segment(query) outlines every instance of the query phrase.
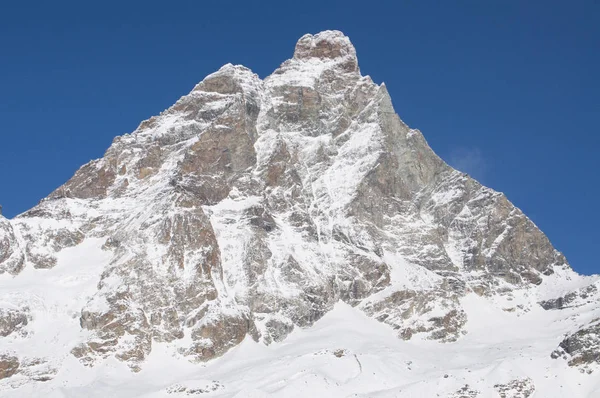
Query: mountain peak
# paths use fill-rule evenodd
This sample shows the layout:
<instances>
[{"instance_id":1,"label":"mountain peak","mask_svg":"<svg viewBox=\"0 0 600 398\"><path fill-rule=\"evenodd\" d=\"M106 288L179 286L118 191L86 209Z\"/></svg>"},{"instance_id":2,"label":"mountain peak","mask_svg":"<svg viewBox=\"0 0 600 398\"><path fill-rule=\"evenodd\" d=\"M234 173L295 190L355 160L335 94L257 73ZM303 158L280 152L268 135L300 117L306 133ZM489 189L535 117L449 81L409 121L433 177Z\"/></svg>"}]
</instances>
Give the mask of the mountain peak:
<instances>
[{"instance_id":1,"label":"mountain peak","mask_svg":"<svg viewBox=\"0 0 600 398\"><path fill-rule=\"evenodd\" d=\"M218 365L249 356L226 352L237 346L244 349L290 339L289 348L300 334L292 332L329 319L371 324L379 322L386 342L403 353L391 361L372 361L364 350L374 340L352 331L325 351L305 351L298 361L333 358L345 374L351 365L357 378L349 388L371 382L369 363L391 363L389 374L421 389L421 380L430 380L443 396L478 396L478 392L518 390L548 398L547 391L564 383L570 365L586 372L600 367L600 323L600 294L599 279L577 276L543 233L505 197L445 164L432 150L421 133L401 122L386 88L359 74L355 50L347 36L337 30L302 36L293 56L263 80L244 66L228 64L208 76L166 111L142 123L135 132L115 140L103 158L84 164L69 181L34 208L13 219L0 219L0 396L46 396L70 386L69 395L84 395L79 376L114 374L114 357L140 374L126 376L129 383L163 389L158 395L224 390L220 397L249 396L238 380L220 377L209 362L211 386L170 386L171 378L147 383L149 372L166 367L153 361L171 358L178 366L172 376L186 380L190 364L227 355ZM84 387L96 392L96 385L116 385L103 396L132 396L120 382L96 380ZM441 355L459 358L459 362L442 364L434 359ZM267 389L274 391L293 378L283 377ZM496 368L499 360L505 367L482 380L480 375ZM413 396L433 395L428 385ZM567 396L588 396L582 387ZM533 360L527 370L521 366L526 356ZM472 386L453 394L467 379ZM549 369L546 380L539 377L541 367ZM96 370L85 370L69 356ZM502 369L524 369L509 376ZM393 395L407 385L394 384ZM340 386L337 376L326 384ZM422 340L438 340L439 347ZM318 388L313 395L328 395ZM372 384L379 392L384 384Z\"/></svg>"},{"instance_id":2,"label":"mountain peak","mask_svg":"<svg viewBox=\"0 0 600 398\"><path fill-rule=\"evenodd\" d=\"M301 60L317 58L323 60L338 60L351 61L349 66L352 71L358 71L358 64L355 49L349 38L340 31L334 30L326 30L314 35L310 34L306 34L299 39L296 45L294 55L294 59Z\"/></svg>"},{"instance_id":3,"label":"mountain peak","mask_svg":"<svg viewBox=\"0 0 600 398\"><path fill-rule=\"evenodd\" d=\"M230 94L243 91L243 86L253 81L258 80L258 76L248 68L242 65L234 65L230 63L224 65L217 71L209 75L195 87L193 91L202 90L200 91L214 92L224 94Z\"/></svg>"}]
</instances>

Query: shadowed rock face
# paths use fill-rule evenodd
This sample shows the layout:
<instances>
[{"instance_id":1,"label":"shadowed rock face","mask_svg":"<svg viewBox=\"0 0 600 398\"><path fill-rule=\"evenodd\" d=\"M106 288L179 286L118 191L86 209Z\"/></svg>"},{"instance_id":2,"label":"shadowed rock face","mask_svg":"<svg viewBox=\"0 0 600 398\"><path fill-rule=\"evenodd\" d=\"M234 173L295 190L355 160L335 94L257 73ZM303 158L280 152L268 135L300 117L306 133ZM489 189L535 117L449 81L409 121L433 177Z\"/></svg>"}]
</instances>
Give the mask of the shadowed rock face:
<instances>
[{"instance_id":1,"label":"shadowed rock face","mask_svg":"<svg viewBox=\"0 0 600 398\"><path fill-rule=\"evenodd\" d=\"M283 340L296 327L309 327L341 299L397 329L399 337L409 339L418 334L444 343L461 338L468 318L459 300L471 291L481 295L503 294L514 289L532 289L557 269L569 269L565 259L531 221L505 197L446 165L431 149L420 131L409 128L395 113L387 88L360 74L355 49L342 32L328 31L301 37L292 56L263 81L244 66L225 65L158 116L142 122L135 132L116 138L102 159L91 161L35 208L11 221L0 217L0 272L18 273L25 267L48 269L60 265L60 252L97 239L108 256L94 292L79 310L79 326L88 333L69 350L84 363L91 366L103 357L114 356L138 370L156 342L173 342L179 354L201 362L221 355L248 336L266 343ZM6 330L16 330L19 317L6 321ZM397 276L408 269L414 270L410 279Z\"/></svg>"},{"instance_id":2,"label":"shadowed rock face","mask_svg":"<svg viewBox=\"0 0 600 398\"><path fill-rule=\"evenodd\" d=\"M589 369L588 365L600 364L600 319L595 319L589 324L581 328L561 341L557 350L552 353L552 357L556 359L562 356L567 359L569 366L581 366Z\"/></svg>"},{"instance_id":3,"label":"shadowed rock face","mask_svg":"<svg viewBox=\"0 0 600 398\"><path fill-rule=\"evenodd\" d=\"M0 380L3 379L8 378L14 375L18 372L19 366L19 362L17 357L12 356L3 354L4 355L0 355Z\"/></svg>"},{"instance_id":4,"label":"shadowed rock face","mask_svg":"<svg viewBox=\"0 0 600 398\"><path fill-rule=\"evenodd\" d=\"M598 284L591 284L575 291L566 294L560 297L548 300L541 301L539 304L546 310L560 310L570 308L577 308L589 304L593 304L597 302L600 294L598 287Z\"/></svg>"},{"instance_id":5,"label":"shadowed rock face","mask_svg":"<svg viewBox=\"0 0 600 398\"><path fill-rule=\"evenodd\" d=\"M11 274L18 274L22 269L24 265L24 257L22 249L15 236L14 230L10 222L0 215L0 274L7 272Z\"/></svg>"}]
</instances>

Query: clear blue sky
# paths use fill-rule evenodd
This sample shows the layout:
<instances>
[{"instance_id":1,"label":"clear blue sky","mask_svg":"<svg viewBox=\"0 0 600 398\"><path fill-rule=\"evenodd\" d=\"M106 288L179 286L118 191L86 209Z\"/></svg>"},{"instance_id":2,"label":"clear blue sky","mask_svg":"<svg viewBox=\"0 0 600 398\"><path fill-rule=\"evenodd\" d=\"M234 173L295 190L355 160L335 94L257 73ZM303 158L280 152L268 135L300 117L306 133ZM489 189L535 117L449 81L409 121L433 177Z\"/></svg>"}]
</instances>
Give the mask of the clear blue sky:
<instances>
[{"instance_id":1,"label":"clear blue sky","mask_svg":"<svg viewBox=\"0 0 600 398\"><path fill-rule=\"evenodd\" d=\"M600 246L600 167L598 122L600 118L600 3L596 1L405 1L336 2L320 1L260 1L96 2L3 2L0 6L0 202L9 218L31 207L66 180L85 162L102 156L114 136L133 131L139 122L167 108L208 74L229 62L246 65L264 78L293 53L294 44L302 34L337 28L349 35L357 50L362 73L388 85L397 113L412 127L421 129L437 154L497 190L502 191L546 232L556 247L565 253L575 269L584 273L600 272L597 250Z\"/></svg>"}]
</instances>

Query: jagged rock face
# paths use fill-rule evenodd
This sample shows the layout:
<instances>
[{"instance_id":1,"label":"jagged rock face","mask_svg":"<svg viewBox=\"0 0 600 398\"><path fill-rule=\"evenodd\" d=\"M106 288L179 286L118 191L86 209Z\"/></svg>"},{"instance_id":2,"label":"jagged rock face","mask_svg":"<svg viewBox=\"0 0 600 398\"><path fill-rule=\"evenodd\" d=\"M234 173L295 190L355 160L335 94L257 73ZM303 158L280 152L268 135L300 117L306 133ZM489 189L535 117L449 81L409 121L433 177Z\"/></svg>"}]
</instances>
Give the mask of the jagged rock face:
<instances>
[{"instance_id":1,"label":"jagged rock face","mask_svg":"<svg viewBox=\"0 0 600 398\"><path fill-rule=\"evenodd\" d=\"M596 316L590 320L580 323L560 341L557 348L550 354L553 359L566 360L569 366L578 368L582 372L592 373L597 365L600 365L600 318ZM600 302L600 281L596 282L573 291L554 299L541 301L539 304L547 311L572 311L576 314L572 317L576 319L582 316L587 316L591 309L597 309Z\"/></svg>"},{"instance_id":2,"label":"jagged rock face","mask_svg":"<svg viewBox=\"0 0 600 398\"><path fill-rule=\"evenodd\" d=\"M21 248L16 238L14 230L10 222L0 215L0 274L7 272L13 274L18 274L24 266L24 256Z\"/></svg>"},{"instance_id":3,"label":"jagged rock face","mask_svg":"<svg viewBox=\"0 0 600 398\"><path fill-rule=\"evenodd\" d=\"M533 289L557 269L569 269L564 257L554 249L543 233L503 196L448 166L432 151L421 133L405 125L395 112L387 88L360 74L354 47L342 33L329 31L300 38L293 56L264 81L243 66L226 65L208 77L163 113L142 123L134 133L116 138L102 159L91 161L35 208L13 220L0 219L0 272L18 273L25 267L51 269L59 264L62 254L87 242L98 240L107 256L96 286L77 313L83 337L68 350L85 364L92 365L102 358L114 356L138 370L156 342L173 342L179 354L202 361L219 356L248 336L266 343L283 340L295 327L311 326L341 299L395 328L404 340L417 335L445 343L463 337L467 316L459 300L471 291L487 297L516 289Z\"/></svg>"},{"instance_id":4,"label":"jagged rock face","mask_svg":"<svg viewBox=\"0 0 600 398\"><path fill-rule=\"evenodd\" d=\"M383 322L387 323L397 329L401 338L408 340L416 333L427 333L428 338L446 342L455 341L461 336L462 328L467 320L464 312L459 306L459 295L442 289L423 292L411 290L396 291L381 301L372 303L368 302L363 305L364 312ZM443 315L434 317L433 313L442 310Z\"/></svg>"},{"instance_id":5,"label":"jagged rock face","mask_svg":"<svg viewBox=\"0 0 600 398\"><path fill-rule=\"evenodd\" d=\"M583 327L563 340L559 346L562 351L570 356L569 365L572 366L596 364L600 364L600 319L595 319L590 324L585 327Z\"/></svg>"},{"instance_id":6,"label":"jagged rock face","mask_svg":"<svg viewBox=\"0 0 600 398\"><path fill-rule=\"evenodd\" d=\"M600 362L600 319L598 311L600 301L600 280L590 283L556 298L540 301L539 305L548 312L570 313L570 319L575 321L571 330L562 337L556 348L550 355L555 360L565 360L569 366L578 368L582 372L592 373Z\"/></svg>"},{"instance_id":7,"label":"jagged rock face","mask_svg":"<svg viewBox=\"0 0 600 398\"><path fill-rule=\"evenodd\" d=\"M594 283L577 290L568 293L560 297L542 301L539 304L546 310L558 310L581 307L587 305L597 303L600 298L600 291L598 283Z\"/></svg>"}]
</instances>

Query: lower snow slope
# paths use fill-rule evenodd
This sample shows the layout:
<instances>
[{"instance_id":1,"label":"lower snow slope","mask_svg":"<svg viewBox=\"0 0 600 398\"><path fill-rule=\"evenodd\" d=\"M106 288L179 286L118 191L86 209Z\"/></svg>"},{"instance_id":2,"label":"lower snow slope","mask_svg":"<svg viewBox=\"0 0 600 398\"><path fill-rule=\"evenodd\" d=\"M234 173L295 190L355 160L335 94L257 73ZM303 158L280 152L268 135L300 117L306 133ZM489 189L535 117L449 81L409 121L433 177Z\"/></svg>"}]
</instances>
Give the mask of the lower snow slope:
<instances>
[{"instance_id":1,"label":"lower snow slope","mask_svg":"<svg viewBox=\"0 0 600 398\"><path fill-rule=\"evenodd\" d=\"M568 318L576 314L562 311L544 311L541 307L522 314L502 310L499 303L471 294L465 297L462 303L468 314L468 334L455 343L448 344L416 339L405 341L398 339L392 328L369 317L356 308L341 303L309 329L296 329L284 342L265 346L248 338L240 345L222 357L203 365L195 365L171 355L166 344L153 351L146 366L138 374L130 372L124 364L113 360L93 368L84 368L74 359L68 359L54 379L45 383L26 384L17 390L8 389L1 392L6 397L38 396L53 397L138 397L152 398L185 396L250 398L277 397L499 397L503 391L505 397L600 397L600 380L593 374L588 374L567 366L567 362L552 359L549 354L557 347L559 337L573 327ZM515 301L528 299L516 296Z\"/></svg>"}]
</instances>

